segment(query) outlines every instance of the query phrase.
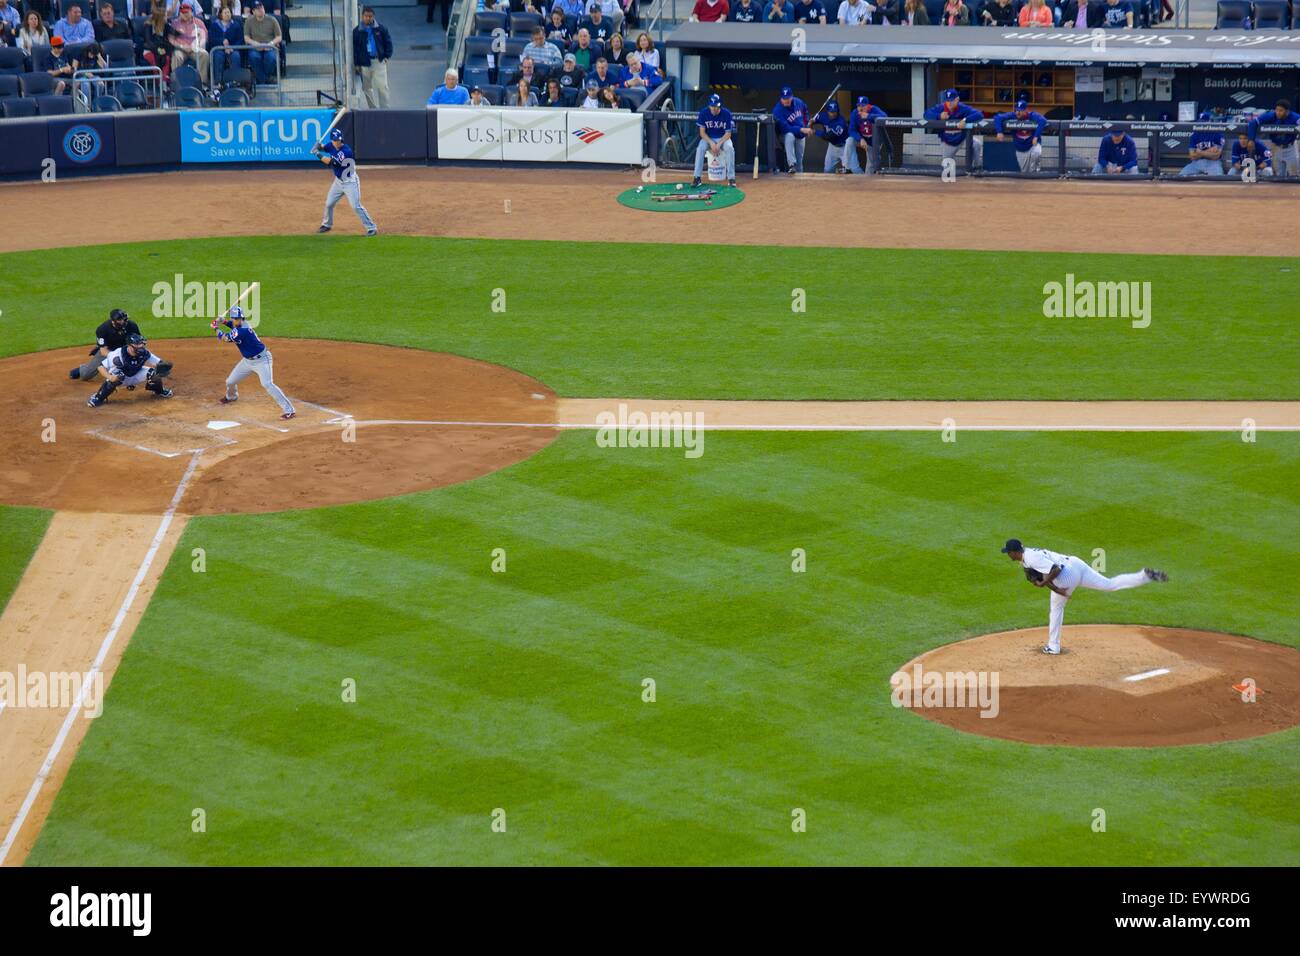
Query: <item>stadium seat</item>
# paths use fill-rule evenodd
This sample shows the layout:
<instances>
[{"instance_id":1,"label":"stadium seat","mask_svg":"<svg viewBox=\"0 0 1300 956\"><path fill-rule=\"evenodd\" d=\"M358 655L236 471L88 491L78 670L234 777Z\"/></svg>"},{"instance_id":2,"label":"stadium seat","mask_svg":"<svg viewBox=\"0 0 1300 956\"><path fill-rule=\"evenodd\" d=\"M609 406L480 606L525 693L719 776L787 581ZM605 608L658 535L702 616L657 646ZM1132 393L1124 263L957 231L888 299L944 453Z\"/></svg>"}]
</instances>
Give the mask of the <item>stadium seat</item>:
<instances>
[{"instance_id":1,"label":"stadium seat","mask_svg":"<svg viewBox=\"0 0 1300 956\"><path fill-rule=\"evenodd\" d=\"M94 100L93 107L93 112L118 112L122 110L122 104L115 96L109 95L101 95Z\"/></svg>"},{"instance_id":2,"label":"stadium seat","mask_svg":"<svg viewBox=\"0 0 1300 956\"><path fill-rule=\"evenodd\" d=\"M1290 20L1289 11L1289 0L1256 0L1254 7L1254 29L1287 29Z\"/></svg>"},{"instance_id":3,"label":"stadium seat","mask_svg":"<svg viewBox=\"0 0 1300 956\"><path fill-rule=\"evenodd\" d=\"M50 94L54 89L53 79L47 72L35 72L19 76L19 81L23 96L27 97Z\"/></svg>"},{"instance_id":4,"label":"stadium seat","mask_svg":"<svg viewBox=\"0 0 1300 956\"><path fill-rule=\"evenodd\" d=\"M0 99L19 96L19 88L18 77L13 75L0 75Z\"/></svg>"},{"instance_id":5,"label":"stadium seat","mask_svg":"<svg viewBox=\"0 0 1300 956\"><path fill-rule=\"evenodd\" d=\"M34 73L47 71L49 67L50 48L45 45L40 45L32 47L31 60L31 72Z\"/></svg>"},{"instance_id":6,"label":"stadium seat","mask_svg":"<svg viewBox=\"0 0 1300 956\"><path fill-rule=\"evenodd\" d=\"M116 94L124 109L143 109L149 106L148 100L143 87L139 82L132 80L126 80L117 83Z\"/></svg>"},{"instance_id":7,"label":"stadium seat","mask_svg":"<svg viewBox=\"0 0 1300 956\"><path fill-rule=\"evenodd\" d=\"M63 115L74 113L73 101L69 96L55 95L42 95L34 98L38 114L42 116Z\"/></svg>"},{"instance_id":8,"label":"stadium seat","mask_svg":"<svg viewBox=\"0 0 1300 956\"><path fill-rule=\"evenodd\" d=\"M520 57L528 43L528 39L510 38L505 41L505 48L501 59L518 63Z\"/></svg>"},{"instance_id":9,"label":"stadium seat","mask_svg":"<svg viewBox=\"0 0 1300 956\"><path fill-rule=\"evenodd\" d=\"M461 82L467 89L476 85L481 87L490 84L492 79L490 71L485 67L467 67L462 72Z\"/></svg>"},{"instance_id":10,"label":"stadium seat","mask_svg":"<svg viewBox=\"0 0 1300 956\"><path fill-rule=\"evenodd\" d=\"M31 98L10 97L3 99L0 103L5 118L33 117L37 115L36 100Z\"/></svg>"},{"instance_id":11,"label":"stadium seat","mask_svg":"<svg viewBox=\"0 0 1300 956\"><path fill-rule=\"evenodd\" d=\"M197 70L189 64L184 64L172 72L172 84L175 89L188 87L203 88L202 80Z\"/></svg>"},{"instance_id":12,"label":"stadium seat","mask_svg":"<svg viewBox=\"0 0 1300 956\"><path fill-rule=\"evenodd\" d=\"M561 90L564 101L566 107L572 108L577 106L579 90L575 87L566 87Z\"/></svg>"},{"instance_id":13,"label":"stadium seat","mask_svg":"<svg viewBox=\"0 0 1300 956\"><path fill-rule=\"evenodd\" d=\"M635 88L623 89L618 91L619 105L629 109L635 110L643 103L647 96L647 92L643 89Z\"/></svg>"},{"instance_id":14,"label":"stadium seat","mask_svg":"<svg viewBox=\"0 0 1300 956\"><path fill-rule=\"evenodd\" d=\"M525 13L511 13L509 18L510 28L510 33L513 37L520 30L524 31L524 35L530 35L533 28L543 26L545 21L541 14Z\"/></svg>"},{"instance_id":15,"label":"stadium seat","mask_svg":"<svg viewBox=\"0 0 1300 956\"><path fill-rule=\"evenodd\" d=\"M196 109L207 108L208 104L202 91L192 87L186 87L177 90L174 99L175 107L179 109Z\"/></svg>"},{"instance_id":16,"label":"stadium seat","mask_svg":"<svg viewBox=\"0 0 1300 956\"><path fill-rule=\"evenodd\" d=\"M135 46L133 40L120 39L106 40L103 44L104 53L109 62L109 68L123 68L135 66Z\"/></svg>"},{"instance_id":17,"label":"stadium seat","mask_svg":"<svg viewBox=\"0 0 1300 956\"><path fill-rule=\"evenodd\" d=\"M80 60L83 58L85 49L90 45L88 43L76 44L65 44L65 56L68 61Z\"/></svg>"},{"instance_id":18,"label":"stadium seat","mask_svg":"<svg viewBox=\"0 0 1300 956\"><path fill-rule=\"evenodd\" d=\"M1215 29L1244 29L1244 23L1251 13L1251 5L1249 0L1218 0Z\"/></svg>"},{"instance_id":19,"label":"stadium seat","mask_svg":"<svg viewBox=\"0 0 1300 956\"><path fill-rule=\"evenodd\" d=\"M250 102L250 98L244 90L237 87L233 87L222 91L217 105L222 108L239 108L248 107Z\"/></svg>"},{"instance_id":20,"label":"stadium seat","mask_svg":"<svg viewBox=\"0 0 1300 956\"><path fill-rule=\"evenodd\" d=\"M497 28L508 32L508 19L505 13L481 11L475 15L475 34L483 36L490 36Z\"/></svg>"},{"instance_id":21,"label":"stadium seat","mask_svg":"<svg viewBox=\"0 0 1300 956\"><path fill-rule=\"evenodd\" d=\"M935 25L940 24L945 4L944 0L925 0L925 7L931 23Z\"/></svg>"},{"instance_id":22,"label":"stadium seat","mask_svg":"<svg viewBox=\"0 0 1300 956\"><path fill-rule=\"evenodd\" d=\"M0 47L0 75L11 75L16 76L25 72L25 64L26 58L22 51L14 47Z\"/></svg>"},{"instance_id":23,"label":"stadium seat","mask_svg":"<svg viewBox=\"0 0 1300 956\"><path fill-rule=\"evenodd\" d=\"M569 35L576 38L579 20L576 16L570 14L565 16L565 22ZM546 24L549 28L549 19Z\"/></svg>"}]
</instances>

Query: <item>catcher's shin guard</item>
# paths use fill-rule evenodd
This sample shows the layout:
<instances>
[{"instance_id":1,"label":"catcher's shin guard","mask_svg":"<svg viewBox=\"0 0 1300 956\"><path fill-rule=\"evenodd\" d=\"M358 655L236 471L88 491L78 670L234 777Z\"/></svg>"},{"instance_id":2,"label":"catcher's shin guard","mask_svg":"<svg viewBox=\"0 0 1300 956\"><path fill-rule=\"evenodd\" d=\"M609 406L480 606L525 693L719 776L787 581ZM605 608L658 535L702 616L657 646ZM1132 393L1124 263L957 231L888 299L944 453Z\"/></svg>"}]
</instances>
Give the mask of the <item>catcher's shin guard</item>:
<instances>
[{"instance_id":1,"label":"catcher's shin guard","mask_svg":"<svg viewBox=\"0 0 1300 956\"><path fill-rule=\"evenodd\" d=\"M104 404L118 386L114 381L106 381L101 384L99 388L89 400L87 404L91 407L98 407Z\"/></svg>"},{"instance_id":2,"label":"catcher's shin guard","mask_svg":"<svg viewBox=\"0 0 1300 956\"><path fill-rule=\"evenodd\" d=\"M163 397L171 397L172 391L164 387L162 379L154 377L148 380L145 384L145 389L158 396Z\"/></svg>"}]
</instances>

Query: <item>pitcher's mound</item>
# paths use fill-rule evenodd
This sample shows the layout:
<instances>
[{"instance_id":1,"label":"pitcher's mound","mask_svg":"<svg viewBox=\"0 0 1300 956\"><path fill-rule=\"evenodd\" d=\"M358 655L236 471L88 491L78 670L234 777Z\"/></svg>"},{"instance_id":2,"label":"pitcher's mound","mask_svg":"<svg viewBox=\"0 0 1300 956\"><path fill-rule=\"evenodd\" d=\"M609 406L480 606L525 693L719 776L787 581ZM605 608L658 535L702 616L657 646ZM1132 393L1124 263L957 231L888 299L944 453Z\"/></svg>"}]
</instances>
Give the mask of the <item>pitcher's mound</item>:
<instances>
[{"instance_id":1,"label":"pitcher's mound","mask_svg":"<svg viewBox=\"0 0 1300 956\"><path fill-rule=\"evenodd\" d=\"M1076 625L1063 628L1062 645L1067 652L1057 657L1040 653L1047 638L1046 627L984 635L931 650L904 665L895 676L895 687L917 688L912 696L895 696L922 717L968 732L1030 743L1075 746L1150 747L1226 741L1271 733L1300 724L1300 651L1231 634L1138 625ZM965 686L985 684L982 698ZM942 686L947 692L924 695L924 689Z\"/></svg>"}]
</instances>

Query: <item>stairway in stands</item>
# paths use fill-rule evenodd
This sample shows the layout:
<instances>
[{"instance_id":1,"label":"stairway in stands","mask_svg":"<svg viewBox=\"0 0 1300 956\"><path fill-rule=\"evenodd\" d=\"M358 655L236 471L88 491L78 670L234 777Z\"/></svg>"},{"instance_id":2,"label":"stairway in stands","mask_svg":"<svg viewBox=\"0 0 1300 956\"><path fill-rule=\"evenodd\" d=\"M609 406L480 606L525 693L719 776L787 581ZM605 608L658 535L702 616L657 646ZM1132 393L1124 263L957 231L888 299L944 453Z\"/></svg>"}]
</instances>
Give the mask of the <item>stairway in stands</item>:
<instances>
[{"instance_id":1,"label":"stairway in stands","mask_svg":"<svg viewBox=\"0 0 1300 956\"><path fill-rule=\"evenodd\" d=\"M343 43L347 38L345 0L295 0L287 10L291 41L287 48L287 73L282 79L283 106L316 105L317 90L334 92L336 80L336 61L339 93L345 88ZM340 46L336 49L335 38L337 34Z\"/></svg>"}]
</instances>

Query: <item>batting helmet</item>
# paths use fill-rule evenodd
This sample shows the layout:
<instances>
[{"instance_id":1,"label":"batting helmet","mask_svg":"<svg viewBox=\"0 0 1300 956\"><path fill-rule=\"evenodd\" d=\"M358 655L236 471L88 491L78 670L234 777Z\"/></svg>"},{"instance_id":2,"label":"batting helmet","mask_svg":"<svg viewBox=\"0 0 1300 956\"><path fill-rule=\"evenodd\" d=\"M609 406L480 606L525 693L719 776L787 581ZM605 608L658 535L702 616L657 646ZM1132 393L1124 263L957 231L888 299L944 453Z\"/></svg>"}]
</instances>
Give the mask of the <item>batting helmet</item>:
<instances>
[{"instance_id":1,"label":"batting helmet","mask_svg":"<svg viewBox=\"0 0 1300 956\"><path fill-rule=\"evenodd\" d=\"M338 129L335 129L331 131L330 137L332 141L342 141L344 137L342 132Z\"/></svg>"},{"instance_id":2,"label":"batting helmet","mask_svg":"<svg viewBox=\"0 0 1300 956\"><path fill-rule=\"evenodd\" d=\"M245 317L241 307L237 305L230 307L228 315L230 319L242 319Z\"/></svg>"},{"instance_id":3,"label":"batting helmet","mask_svg":"<svg viewBox=\"0 0 1300 956\"><path fill-rule=\"evenodd\" d=\"M128 313L121 309L113 309L110 314L110 321L114 322L125 321L129 318Z\"/></svg>"}]
</instances>

